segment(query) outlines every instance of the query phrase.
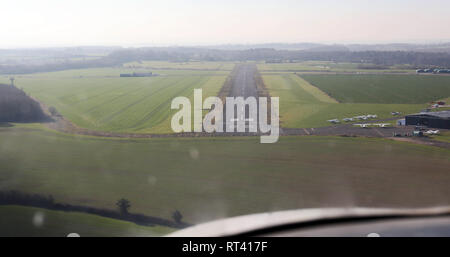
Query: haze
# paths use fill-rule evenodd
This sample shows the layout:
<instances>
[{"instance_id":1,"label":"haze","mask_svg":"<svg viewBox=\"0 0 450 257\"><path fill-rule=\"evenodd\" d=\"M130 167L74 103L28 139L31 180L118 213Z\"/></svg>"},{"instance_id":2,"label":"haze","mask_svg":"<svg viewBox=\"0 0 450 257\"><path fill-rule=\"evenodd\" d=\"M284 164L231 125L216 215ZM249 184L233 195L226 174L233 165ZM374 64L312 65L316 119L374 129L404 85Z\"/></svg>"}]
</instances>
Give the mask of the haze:
<instances>
[{"instance_id":1,"label":"haze","mask_svg":"<svg viewBox=\"0 0 450 257\"><path fill-rule=\"evenodd\" d=\"M443 0L419 1L415 0L377 1L359 0L337 1L328 0L306 1L285 0L271 1L242 0L212 1L201 0L193 1L100 0L92 1L83 0L71 1L45 0L38 1L28 0L3 0L1 4L0 29L2 33L0 48L89 45L113 45L132 46L155 45L193 45L283 42L364 43L421 42L425 43L442 42L450 39L450 14L450 2Z\"/></svg>"}]
</instances>

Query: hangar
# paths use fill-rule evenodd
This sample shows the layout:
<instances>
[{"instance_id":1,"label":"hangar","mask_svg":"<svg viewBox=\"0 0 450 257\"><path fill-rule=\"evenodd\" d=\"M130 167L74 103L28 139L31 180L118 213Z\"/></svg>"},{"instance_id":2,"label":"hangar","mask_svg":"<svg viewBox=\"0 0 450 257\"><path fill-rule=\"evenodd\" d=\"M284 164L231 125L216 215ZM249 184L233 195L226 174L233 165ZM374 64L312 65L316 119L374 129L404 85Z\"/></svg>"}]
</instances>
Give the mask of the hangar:
<instances>
[{"instance_id":1,"label":"hangar","mask_svg":"<svg viewBox=\"0 0 450 257\"><path fill-rule=\"evenodd\" d=\"M415 114L408 115L405 117L406 123L406 125L421 125L433 128L450 129L450 111L440 111L438 112L423 112Z\"/></svg>"}]
</instances>

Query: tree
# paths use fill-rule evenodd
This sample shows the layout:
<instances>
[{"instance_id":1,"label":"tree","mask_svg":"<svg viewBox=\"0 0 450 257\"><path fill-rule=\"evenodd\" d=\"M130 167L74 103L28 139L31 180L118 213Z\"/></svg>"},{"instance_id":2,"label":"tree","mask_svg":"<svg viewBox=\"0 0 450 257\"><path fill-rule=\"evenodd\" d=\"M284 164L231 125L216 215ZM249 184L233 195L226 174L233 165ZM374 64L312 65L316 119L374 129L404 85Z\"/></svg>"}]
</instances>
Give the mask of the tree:
<instances>
[{"instance_id":1,"label":"tree","mask_svg":"<svg viewBox=\"0 0 450 257\"><path fill-rule=\"evenodd\" d=\"M121 214L122 215L126 215L128 214L128 210L131 206L130 201L126 199L122 198L123 199L118 200L116 204L116 205L119 209L119 211Z\"/></svg>"},{"instance_id":2,"label":"tree","mask_svg":"<svg viewBox=\"0 0 450 257\"><path fill-rule=\"evenodd\" d=\"M177 210L174 212L173 212L172 216L176 223L181 224L182 222L183 215Z\"/></svg>"},{"instance_id":3,"label":"tree","mask_svg":"<svg viewBox=\"0 0 450 257\"><path fill-rule=\"evenodd\" d=\"M52 116L60 116L60 115L56 108L52 106L48 108L49 111Z\"/></svg>"},{"instance_id":4,"label":"tree","mask_svg":"<svg viewBox=\"0 0 450 257\"><path fill-rule=\"evenodd\" d=\"M38 102L29 97L25 92L21 90L16 87L11 87L10 85L0 84L0 122L36 122L43 121L47 119L47 117L42 110Z\"/></svg>"}]
</instances>

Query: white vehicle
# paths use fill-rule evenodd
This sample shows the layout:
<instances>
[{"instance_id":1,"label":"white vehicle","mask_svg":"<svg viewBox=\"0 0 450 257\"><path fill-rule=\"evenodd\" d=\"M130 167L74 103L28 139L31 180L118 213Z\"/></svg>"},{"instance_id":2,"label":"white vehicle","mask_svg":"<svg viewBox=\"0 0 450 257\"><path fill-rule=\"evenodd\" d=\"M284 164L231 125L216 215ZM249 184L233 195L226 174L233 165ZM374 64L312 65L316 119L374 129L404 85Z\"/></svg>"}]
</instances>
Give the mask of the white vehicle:
<instances>
[{"instance_id":1,"label":"white vehicle","mask_svg":"<svg viewBox=\"0 0 450 257\"><path fill-rule=\"evenodd\" d=\"M369 114L365 116L368 118L376 118L379 116L375 115Z\"/></svg>"},{"instance_id":2,"label":"white vehicle","mask_svg":"<svg viewBox=\"0 0 450 257\"><path fill-rule=\"evenodd\" d=\"M391 112L391 115L396 116L402 114L399 112Z\"/></svg>"},{"instance_id":3,"label":"white vehicle","mask_svg":"<svg viewBox=\"0 0 450 257\"><path fill-rule=\"evenodd\" d=\"M352 118L344 118L343 121L348 122L355 120Z\"/></svg>"}]
</instances>

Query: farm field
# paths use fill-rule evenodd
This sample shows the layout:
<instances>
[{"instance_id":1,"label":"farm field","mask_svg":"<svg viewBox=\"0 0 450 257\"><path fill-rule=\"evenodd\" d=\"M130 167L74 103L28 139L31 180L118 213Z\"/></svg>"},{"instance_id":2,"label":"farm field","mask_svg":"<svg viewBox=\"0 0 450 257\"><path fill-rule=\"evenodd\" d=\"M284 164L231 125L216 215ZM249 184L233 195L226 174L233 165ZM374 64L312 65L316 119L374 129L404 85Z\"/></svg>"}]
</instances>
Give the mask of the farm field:
<instances>
[{"instance_id":1,"label":"farm field","mask_svg":"<svg viewBox=\"0 0 450 257\"><path fill-rule=\"evenodd\" d=\"M403 67L396 66L390 67L386 69L364 69L358 68L359 64L355 63L338 63L327 61L301 61L303 62L289 63L268 63L260 62L257 64L258 68L261 72L278 72L282 71L299 72L353 72L376 73L387 73L391 72L400 73L415 73L415 70L407 69Z\"/></svg>"},{"instance_id":2,"label":"farm field","mask_svg":"<svg viewBox=\"0 0 450 257\"><path fill-rule=\"evenodd\" d=\"M174 229L158 226L150 227L137 225L133 223L84 213L57 211L39 208L8 205L0 206L0 212L1 216L0 223L0 237L26 237L30 236L45 237L64 237L71 233L78 233L81 237L102 236L106 237L125 236L161 236L170 233Z\"/></svg>"},{"instance_id":3,"label":"farm field","mask_svg":"<svg viewBox=\"0 0 450 257\"><path fill-rule=\"evenodd\" d=\"M269 73L271 74L262 73L264 82L271 95L280 97L280 112L281 126L288 128L305 128L327 126L331 124L327 120L339 118L351 117L368 114L376 114L380 119L387 118L392 118L391 111L398 111L405 114L417 112L426 107L426 104L413 104L391 103L387 104L371 103L339 103L325 92L314 86L304 79L307 75L299 75L291 73Z\"/></svg>"},{"instance_id":4,"label":"farm field","mask_svg":"<svg viewBox=\"0 0 450 257\"><path fill-rule=\"evenodd\" d=\"M16 76L16 86L23 89L29 94L49 106L53 106L66 118L81 127L99 131L114 132L149 133L171 133L170 122L172 115L177 110L170 110L170 105L173 98L180 96L185 96L192 99L195 88L203 88L203 97L216 96L225 81L229 71L210 71L202 70L198 71L186 70L158 70L159 76L149 77L120 78L119 73L130 73L136 71L149 71L147 70L135 70L106 68L102 69L72 70L56 72ZM8 83L8 76L0 77L0 83Z\"/></svg>"},{"instance_id":5,"label":"farm field","mask_svg":"<svg viewBox=\"0 0 450 257\"><path fill-rule=\"evenodd\" d=\"M340 102L347 103L372 103L395 104L422 104L426 103L450 96L450 76L434 76L412 75L340 75L321 75L303 74L302 77L313 85L319 88Z\"/></svg>"},{"instance_id":6,"label":"farm field","mask_svg":"<svg viewBox=\"0 0 450 257\"><path fill-rule=\"evenodd\" d=\"M131 201L130 212L170 219L173 211L178 210L184 215L183 220L189 223L198 223L231 216L268 211L316 207L348 206L401 207L426 206L448 204L450 175L444 168L450 165L450 150L383 139L305 136L301 137L282 137L277 144L260 144L257 137L221 138L168 138L146 139L114 139L69 135L44 129L38 124L20 125L13 123L14 127L0 126L0 190L15 190L53 196L56 202L112 209L118 199L125 198Z\"/></svg>"},{"instance_id":7,"label":"farm field","mask_svg":"<svg viewBox=\"0 0 450 257\"><path fill-rule=\"evenodd\" d=\"M142 61L140 62L132 62L124 64L124 68L139 68L158 69L166 70L164 69L197 70L223 70L230 71L234 68L235 62L212 62L202 61L178 62L156 61Z\"/></svg>"}]
</instances>

